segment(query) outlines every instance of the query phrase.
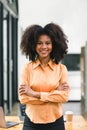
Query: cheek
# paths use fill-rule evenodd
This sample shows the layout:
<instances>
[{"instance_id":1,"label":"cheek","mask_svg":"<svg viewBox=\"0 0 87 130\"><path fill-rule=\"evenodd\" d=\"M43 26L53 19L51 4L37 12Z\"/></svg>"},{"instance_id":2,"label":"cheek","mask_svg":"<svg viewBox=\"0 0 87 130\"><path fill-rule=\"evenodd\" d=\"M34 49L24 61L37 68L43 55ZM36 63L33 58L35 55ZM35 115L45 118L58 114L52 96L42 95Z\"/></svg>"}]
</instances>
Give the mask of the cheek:
<instances>
[{"instance_id":1,"label":"cheek","mask_svg":"<svg viewBox=\"0 0 87 130\"><path fill-rule=\"evenodd\" d=\"M49 47L50 51L52 51L52 46Z\"/></svg>"},{"instance_id":2,"label":"cheek","mask_svg":"<svg viewBox=\"0 0 87 130\"><path fill-rule=\"evenodd\" d=\"M40 52L40 46L36 46L36 53L39 54Z\"/></svg>"},{"instance_id":3,"label":"cheek","mask_svg":"<svg viewBox=\"0 0 87 130\"><path fill-rule=\"evenodd\" d=\"M39 47L36 45L36 52L38 52Z\"/></svg>"}]
</instances>

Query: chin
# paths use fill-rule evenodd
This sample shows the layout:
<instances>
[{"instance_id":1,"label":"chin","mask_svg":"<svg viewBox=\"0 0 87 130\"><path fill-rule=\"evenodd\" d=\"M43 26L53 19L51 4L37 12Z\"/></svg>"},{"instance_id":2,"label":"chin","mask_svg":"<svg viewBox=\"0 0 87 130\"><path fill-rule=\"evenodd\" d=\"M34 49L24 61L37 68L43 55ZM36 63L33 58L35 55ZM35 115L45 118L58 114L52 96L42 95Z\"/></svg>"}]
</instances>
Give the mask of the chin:
<instances>
[{"instance_id":1,"label":"chin","mask_svg":"<svg viewBox=\"0 0 87 130\"><path fill-rule=\"evenodd\" d=\"M42 58L47 58L49 56L39 56Z\"/></svg>"}]
</instances>

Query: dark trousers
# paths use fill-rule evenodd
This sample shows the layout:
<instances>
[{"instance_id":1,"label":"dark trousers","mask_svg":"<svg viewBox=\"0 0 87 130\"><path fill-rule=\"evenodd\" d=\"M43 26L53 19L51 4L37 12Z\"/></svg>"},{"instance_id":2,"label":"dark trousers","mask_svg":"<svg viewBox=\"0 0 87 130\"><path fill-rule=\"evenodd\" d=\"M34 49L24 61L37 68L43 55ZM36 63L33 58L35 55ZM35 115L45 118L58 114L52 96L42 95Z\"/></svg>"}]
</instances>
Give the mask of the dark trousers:
<instances>
[{"instance_id":1,"label":"dark trousers","mask_svg":"<svg viewBox=\"0 0 87 130\"><path fill-rule=\"evenodd\" d=\"M65 130L64 123L63 116L58 119L54 122L45 124L36 124L30 121L30 120L27 116L26 114L25 116L24 125L23 126L23 130Z\"/></svg>"}]
</instances>

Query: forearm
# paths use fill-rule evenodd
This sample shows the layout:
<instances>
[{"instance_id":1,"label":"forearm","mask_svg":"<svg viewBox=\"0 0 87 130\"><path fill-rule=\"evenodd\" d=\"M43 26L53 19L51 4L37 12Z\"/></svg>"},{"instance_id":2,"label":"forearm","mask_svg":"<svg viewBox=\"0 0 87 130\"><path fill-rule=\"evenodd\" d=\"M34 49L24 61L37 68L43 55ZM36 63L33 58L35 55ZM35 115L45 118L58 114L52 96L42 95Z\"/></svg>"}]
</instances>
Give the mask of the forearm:
<instances>
[{"instance_id":1,"label":"forearm","mask_svg":"<svg viewBox=\"0 0 87 130\"><path fill-rule=\"evenodd\" d=\"M66 83L62 83L61 85L56 88L56 90L49 92L41 92L40 99L42 101L57 102L55 103L60 102L67 102L69 98L70 88L68 84Z\"/></svg>"},{"instance_id":2,"label":"forearm","mask_svg":"<svg viewBox=\"0 0 87 130\"><path fill-rule=\"evenodd\" d=\"M43 92L42 91L40 100L45 102L49 101L47 102L56 102L54 103L63 102L67 102L69 98L69 92L68 91L64 92L66 91L60 91L56 90L54 91L49 93L47 92Z\"/></svg>"},{"instance_id":3,"label":"forearm","mask_svg":"<svg viewBox=\"0 0 87 130\"><path fill-rule=\"evenodd\" d=\"M35 92L34 90L34 94L33 97L40 99L40 92Z\"/></svg>"},{"instance_id":4,"label":"forearm","mask_svg":"<svg viewBox=\"0 0 87 130\"><path fill-rule=\"evenodd\" d=\"M21 104L29 104L27 103L31 104L35 104L33 105L38 104L43 104L45 102L43 101L42 101L38 98L34 97L30 97L30 96L23 94L25 95L19 95L18 98Z\"/></svg>"},{"instance_id":5,"label":"forearm","mask_svg":"<svg viewBox=\"0 0 87 130\"><path fill-rule=\"evenodd\" d=\"M33 90L29 87L25 85L20 85L19 89L18 90L19 99L22 104L30 103L34 103L38 104L36 103L40 104L43 102L39 100L40 96L40 92L37 92Z\"/></svg>"}]
</instances>

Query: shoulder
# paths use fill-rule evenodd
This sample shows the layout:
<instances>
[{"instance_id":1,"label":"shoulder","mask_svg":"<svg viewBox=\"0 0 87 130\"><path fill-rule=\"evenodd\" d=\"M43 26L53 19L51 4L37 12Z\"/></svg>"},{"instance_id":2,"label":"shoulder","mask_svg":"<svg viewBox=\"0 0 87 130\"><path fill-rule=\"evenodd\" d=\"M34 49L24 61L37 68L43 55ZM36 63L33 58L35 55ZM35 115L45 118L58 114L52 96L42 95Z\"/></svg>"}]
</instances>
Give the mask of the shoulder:
<instances>
[{"instance_id":1,"label":"shoulder","mask_svg":"<svg viewBox=\"0 0 87 130\"><path fill-rule=\"evenodd\" d=\"M29 62L23 65L22 70L23 71L27 71L31 69L33 63L34 62L30 61Z\"/></svg>"},{"instance_id":2,"label":"shoulder","mask_svg":"<svg viewBox=\"0 0 87 130\"><path fill-rule=\"evenodd\" d=\"M60 63L58 65L57 63L58 69L59 67L61 71L62 70L65 71L63 70L67 71L67 68L64 64Z\"/></svg>"}]
</instances>

